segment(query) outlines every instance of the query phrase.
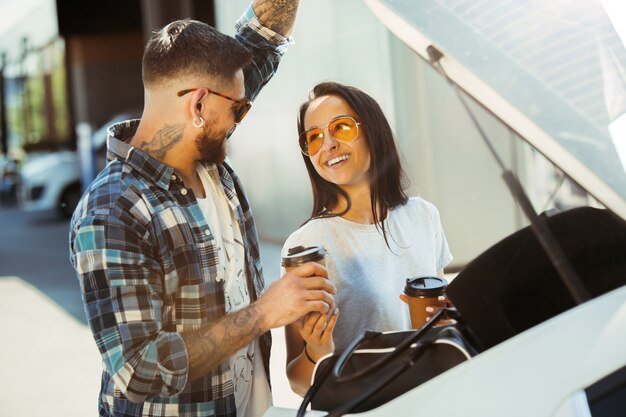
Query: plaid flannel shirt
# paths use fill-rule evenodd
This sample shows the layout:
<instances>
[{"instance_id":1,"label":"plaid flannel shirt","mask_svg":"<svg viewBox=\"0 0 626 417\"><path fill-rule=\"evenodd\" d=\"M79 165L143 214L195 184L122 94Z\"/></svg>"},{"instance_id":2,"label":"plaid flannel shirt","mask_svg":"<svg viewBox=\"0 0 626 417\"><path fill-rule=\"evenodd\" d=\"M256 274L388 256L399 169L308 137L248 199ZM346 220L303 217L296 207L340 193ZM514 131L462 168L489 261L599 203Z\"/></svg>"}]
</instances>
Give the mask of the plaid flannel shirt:
<instances>
[{"instance_id":1,"label":"plaid flannel shirt","mask_svg":"<svg viewBox=\"0 0 626 417\"><path fill-rule=\"evenodd\" d=\"M170 167L126 143L136 131L138 121L125 121L109 128L108 147L110 162L89 187L74 213L70 233L70 257L79 279L88 321L103 360L103 370L99 406L100 416L236 416L232 378L228 361L213 369L211 373L194 381L188 381L188 355L180 332L195 329L225 315L224 282L217 279L216 268L218 260L215 239L202 214L194 195ZM254 52L253 62L244 69L246 96L252 100L273 75L283 54L291 41L262 26L250 7L238 22L236 38ZM223 189L237 218L244 239L246 272L252 301L260 295L264 286L256 228L241 183L227 162L218 166ZM269 380L270 332L260 338L261 352ZM127 394L144 401L139 403L128 401Z\"/></svg>"}]
</instances>

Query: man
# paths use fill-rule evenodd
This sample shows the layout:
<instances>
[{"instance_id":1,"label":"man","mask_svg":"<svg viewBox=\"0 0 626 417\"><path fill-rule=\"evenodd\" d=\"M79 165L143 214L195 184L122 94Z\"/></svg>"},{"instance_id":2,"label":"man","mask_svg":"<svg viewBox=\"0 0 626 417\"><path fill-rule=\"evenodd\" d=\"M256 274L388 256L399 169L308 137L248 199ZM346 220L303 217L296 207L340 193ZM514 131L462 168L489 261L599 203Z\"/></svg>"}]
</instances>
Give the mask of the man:
<instances>
[{"instance_id":1,"label":"man","mask_svg":"<svg viewBox=\"0 0 626 417\"><path fill-rule=\"evenodd\" d=\"M264 285L255 226L240 182L225 158L225 141L243 117L260 90L272 76L288 43L298 6L298 0L256 0L237 24L236 41L203 23L187 20L173 22L156 33L146 46L143 62L145 105L141 120L128 121L110 127L108 141L110 163L89 187L73 215L70 235L71 259L79 277L89 323L104 363L98 412L103 416L259 416L270 406L269 369L270 330L292 322L311 312L325 313L334 306L334 289L324 268L312 262L285 274L263 292Z\"/></svg>"}]
</instances>

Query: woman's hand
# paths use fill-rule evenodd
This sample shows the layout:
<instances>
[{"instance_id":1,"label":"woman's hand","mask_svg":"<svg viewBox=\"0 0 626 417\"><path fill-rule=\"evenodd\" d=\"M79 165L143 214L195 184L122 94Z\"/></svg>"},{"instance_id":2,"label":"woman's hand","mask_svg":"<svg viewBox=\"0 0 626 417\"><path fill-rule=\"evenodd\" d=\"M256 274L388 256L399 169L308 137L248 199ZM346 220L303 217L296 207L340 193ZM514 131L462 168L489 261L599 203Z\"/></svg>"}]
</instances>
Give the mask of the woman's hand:
<instances>
[{"instance_id":1,"label":"woman's hand","mask_svg":"<svg viewBox=\"0 0 626 417\"><path fill-rule=\"evenodd\" d=\"M304 397L310 387L313 373L316 364L322 356L334 352L335 348L333 337L333 333L338 317L338 307L326 313L312 312L285 327L285 336L287 355L287 363L286 370L290 385L293 391L299 395Z\"/></svg>"},{"instance_id":2,"label":"woman's hand","mask_svg":"<svg viewBox=\"0 0 626 417\"><path fill-rule=\"evenodd\" d=\"M324 355L334 352L335 347L332 335L336 323L338 318L339 310L340 309L336 308L327 314L322 314L315 312L307 315L298 321L297 325L299 334L307 345L305 345L306 353L311 359L316 362Z\"/></svg>"}]
</instances>

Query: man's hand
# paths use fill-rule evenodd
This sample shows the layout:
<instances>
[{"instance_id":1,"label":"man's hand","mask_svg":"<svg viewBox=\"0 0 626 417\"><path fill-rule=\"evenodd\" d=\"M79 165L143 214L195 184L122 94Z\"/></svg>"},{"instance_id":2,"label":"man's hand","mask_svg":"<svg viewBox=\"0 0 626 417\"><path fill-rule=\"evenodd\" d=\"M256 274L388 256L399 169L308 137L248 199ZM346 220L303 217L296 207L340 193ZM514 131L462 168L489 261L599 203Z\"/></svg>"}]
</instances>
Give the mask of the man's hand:
<instances>
[{"instance_id":1,"label":"man's hand","mask_svg":"<svg viewBox=\"0 0 626 417\"><path fill-rule=\"evenodd\" d=\"M291 270L269 286L265 292L255 303L255 308L263 327L268 330L289 324L312 312L318 312L325 316L327 312L335 307L334 296L336 290L335 286L328 280L326 268L316 262L310 262Z\"/></svg>"},{"instance_id":2,"label":"man's hand","mask_svg":"<svg viewBox=\"0 0 626 417\"><path fill-rule=\"evenodd\" d=\"M333 295L337 290L327 278L327 271L322 265L310 262L290 271L271 285L259 299L249 306L234 313L228 314L213 323L202 326L198 329L181 333L188 350L189 362L189 381L193 381L200 376L205 375L239 349L249 343L256 337L272 328L280 327L293 322L311 312L326 313L335 306Z\"/></svg>"}]
</instances>

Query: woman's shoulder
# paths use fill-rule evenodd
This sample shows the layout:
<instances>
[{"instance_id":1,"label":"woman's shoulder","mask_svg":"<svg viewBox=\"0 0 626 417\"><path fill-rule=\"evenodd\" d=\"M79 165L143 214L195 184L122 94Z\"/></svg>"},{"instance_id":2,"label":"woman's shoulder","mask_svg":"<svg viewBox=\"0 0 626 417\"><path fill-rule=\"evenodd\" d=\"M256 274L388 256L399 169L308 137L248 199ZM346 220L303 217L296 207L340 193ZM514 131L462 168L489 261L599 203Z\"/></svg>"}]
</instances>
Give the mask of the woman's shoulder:
<instances>
[{"instance_id":1,"label":"woman's shoulder","mask_svg":"<svg viewBox=\"0 0 626 417\"><path fill-rule=\"evenodd\" d=\"M421 197L417 196L413 196L408 198L407 202L405 205L408 209L415 210L419 210L438 211L435 205L429 201Z\"/></svg>"},{"instance_id":2,"label":"woman's shoulder","mask_svg":"<svg viewBox=\"0 0 626 417\"><path fill-rule=\"evenodd\" d=\"M406 214L423 216L426 215L435 222L439 222L439 212L437 208L434 204L427 200L421 197L417 196L413 196L408 199L406 204L398 208L399 213L405 212Z\"/></svg>"}]
</instances>

